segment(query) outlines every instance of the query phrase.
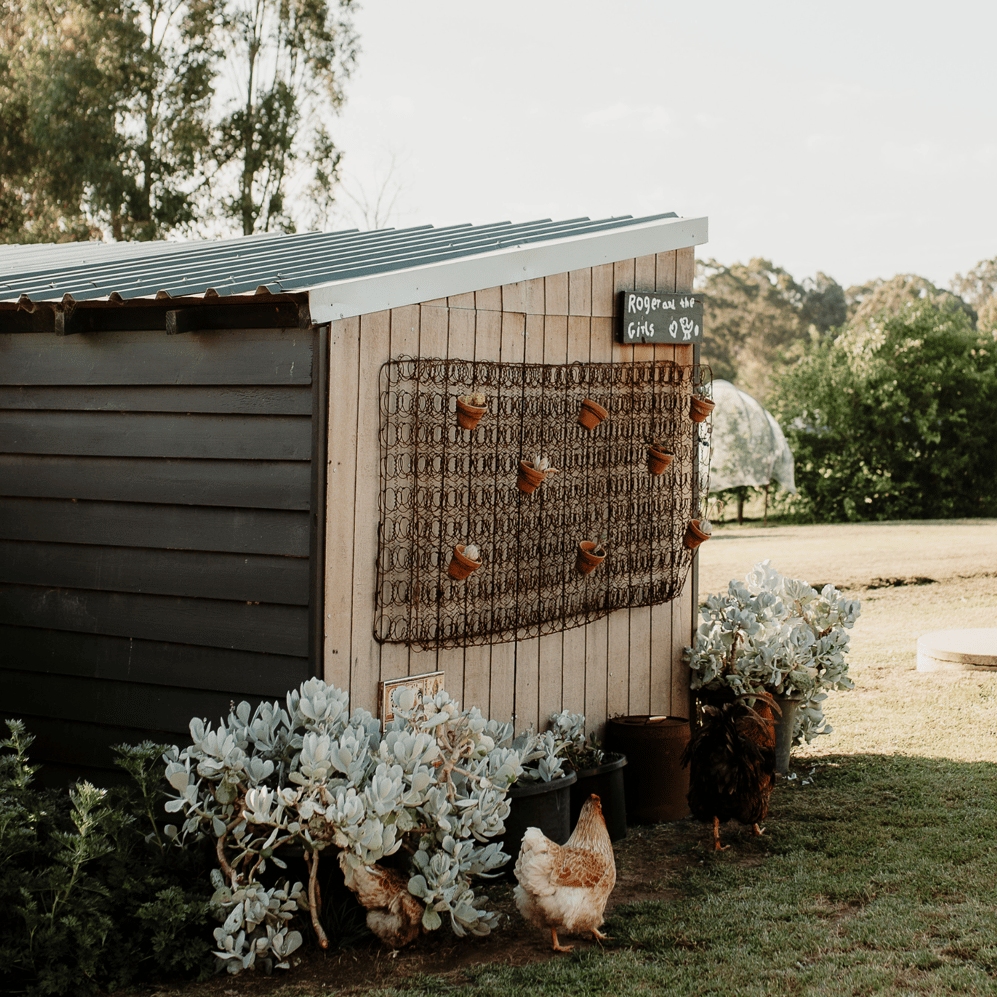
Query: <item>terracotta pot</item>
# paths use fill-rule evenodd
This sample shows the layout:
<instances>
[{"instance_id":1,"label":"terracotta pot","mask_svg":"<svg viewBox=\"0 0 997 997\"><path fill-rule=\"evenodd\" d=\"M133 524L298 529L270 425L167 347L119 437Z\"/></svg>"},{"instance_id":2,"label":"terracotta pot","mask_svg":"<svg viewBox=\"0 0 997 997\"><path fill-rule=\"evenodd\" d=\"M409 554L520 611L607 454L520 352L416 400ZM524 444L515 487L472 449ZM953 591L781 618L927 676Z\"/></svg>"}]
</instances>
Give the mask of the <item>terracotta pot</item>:
<instances>
[{"instance_id":1,"label":"terracotta pot","mask_svg":"<svg viewBox=\"0 0 997 997\"><path fill-rule=\"evenodd\" d=\"M538 471L530 464L522 460L519 463L519 470L517 480L517 485L520 490L527 494L531 494L544 480L548 472Z\"/></svg>"},{"instance_id":2,"label":"terracotta pot","mask_svg":"<svg viewBox=\"0 0 997 997\"><path fill-rule=\"evenodd\" d=\"M606 554L601 555L594 554L595 543L591 541L583 541L578 543L578 549L576 561L576 568L580 574L587 574L600 564L605 559Z\"/></svg>"},{"instance_id":3,"label":"terracotta pot","mask_svg":"<svg viewBox=\"0 0 997 997\"><path fill-rule=\"evenodd\" d=\"M690 411L691 417L695 422L700 423L706 419L715 407L715 403L711 400L694 394L691 399L691 406Z\"/></svg>"},{"instance_id":4,"label":"terracotta pot","mask_svg":"<svg viewBox=\"0 0 997 997\"><path fill-rule=\"evenodd\" d=\"M710 538L712 534L702 531L699 527L700 520L691 520L687 526L683 541L685 546L689 549L693 550Z\"/></svg>"},{"instance_id":5,"label":"terracotta pot","mask_svg":"<svg viewBox=\"0 0 997 997\"><path fill-rule=\"evenodd\" d=\"M651 474L656 475L661 474L667 468L674 458L674 454L663 449L655 445L648 446L648 468Z\"/></svg>"},{"instance_id":6,"label":"terracotta pot","mask_svg":"<svg viewBox=\"0 0 997 997\"><path fill-rule=\"evenodd\" d=\"M482 560L474 561L464 555L465 545L459 544L454 547L453 554L448 569L449 576L457 580L464 580L475 570L482 565Z\"/></svg>"},{"instance_id":7,"label":"terracotta pot","mask_svg":"<svg viewBox=\"0 0 997 997\"><path fill-rule=\"evenodd\" d=\"M608 417L608 410L590 399L586 399L582 401L578 417L578 422L588 430L592 430L602 421Z\"/></svg>"},{"instance_id":8,"label":"terracotta pot","mask_svg":"<svg viewBox=\"0 0 997 997\"><path fill-rule=\"evenodd\" d=\"M473 430L487 409L486 406L479 407L468 404L458 397L456 402L457 408L457 421L461 428L468 430Z\"/></svg>"}]
</instances>

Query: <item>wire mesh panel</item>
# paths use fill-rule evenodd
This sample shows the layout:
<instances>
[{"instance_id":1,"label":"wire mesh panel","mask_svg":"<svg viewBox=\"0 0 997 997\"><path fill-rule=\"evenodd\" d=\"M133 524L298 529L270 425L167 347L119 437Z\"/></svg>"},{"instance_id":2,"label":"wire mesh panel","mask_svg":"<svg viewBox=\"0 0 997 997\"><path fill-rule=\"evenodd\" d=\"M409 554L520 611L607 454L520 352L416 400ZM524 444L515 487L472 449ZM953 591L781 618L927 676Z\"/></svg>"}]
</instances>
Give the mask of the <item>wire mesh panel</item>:
<instances>
[{"instance_id":1,"label":"wire mesh panel","mask_svg":"<svg viewBox=\"0 0 997 997\"><path fill-rule=\"evenodd\" d=\"M694 385L709 380L709 368L668 362L547 365L458 360L398 358L382 365L380 377L381 490L374 636L380 642L401 642L424 648L463 646L532 637L582 625L619 608L663 603L680 594L693 554L683 544L684 528L707 493L710 422L694 423L688 413ZM519 464L540 455L556 469L529 495L516 487ZM455 544L477 545L483 564L462 581L447 574ZM483 393L487 410L473 431L460 428L455 414L458 396ZM594 571L582 575L575 566L579 541L604 541L608 556ZM674 460L661 475L649 472L647 448L653 438L675 453ZM581 403L590 398L609 412L591 431L578 422Z\"/></svg>"}]
</instances>

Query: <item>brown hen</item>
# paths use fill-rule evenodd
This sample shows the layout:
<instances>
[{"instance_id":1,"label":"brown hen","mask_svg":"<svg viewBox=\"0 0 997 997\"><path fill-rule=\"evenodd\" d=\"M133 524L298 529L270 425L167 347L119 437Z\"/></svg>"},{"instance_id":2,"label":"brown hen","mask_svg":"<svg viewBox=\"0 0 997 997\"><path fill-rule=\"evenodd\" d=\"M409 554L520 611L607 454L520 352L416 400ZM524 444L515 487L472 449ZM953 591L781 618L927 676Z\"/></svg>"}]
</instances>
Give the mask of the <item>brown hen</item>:
<instances>
[{"instance_id":1,"label":"brown hen","mask_svg":"<svg viewBox=\"0 0 997 997\"><path fill-rule=\"evenodd\" d=\"M584 804L573 832L563 846L552 841L534 826L526 830L515 866L515 874L519 883L514 894L518 910L528 922L543 930L550 929L554 951L565 952L573 948L559 943L558 932L565 934L591 933L594 939L603 940L608 937L599 931L608 899L615 885L616 869L612 846L603 815L599 796L592 794Z\"/></svg>"},{"instance_id":2,"label":"brown hen","mask_svg":"<svg viewBox=\"0 0 997 997\"><path fill-rule=\"evenodd\" d=\"M734 701L715 706L705 705L701 724L694 732L681 760L690 768L690 788L687 797L693 816L713 825L714 850L721 850L719 825L733 818L752 827L756 836L764 833L758 824L766 817L775 778L775 712L781 712L771 695L763 693L737 697Z\"/></svg>"}]
</instances>

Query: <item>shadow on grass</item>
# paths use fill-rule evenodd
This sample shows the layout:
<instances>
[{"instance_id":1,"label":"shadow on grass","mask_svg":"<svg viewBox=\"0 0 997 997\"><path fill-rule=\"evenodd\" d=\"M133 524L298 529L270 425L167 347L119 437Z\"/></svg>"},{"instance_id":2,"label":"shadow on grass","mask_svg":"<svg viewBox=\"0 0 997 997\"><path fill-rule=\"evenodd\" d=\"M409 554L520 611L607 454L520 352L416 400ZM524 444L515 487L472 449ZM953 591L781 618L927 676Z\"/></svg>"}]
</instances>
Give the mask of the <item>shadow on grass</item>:
<instances>
[{"instance_id":1,"label":"shadow on grass","mask_svg":"<svg viewBox=\"0 0 997 997\"><path fill-rule=\"evenodd\" d=\"M564 994L800 994L997 994L994 883L997 879L997 810L994 806L997 765L894 755L829 755L807 760L775 792L763 838L736 834L728 851L708 852L697 824L668 836L685 854L683 863L665 855L675 881L663 883L674 899L617 906L606 924L613 942L547 963L516 967L487 966L469 971L461 984L421 977L392 992L508 995L538 992Z\"/></svg>"}]
</instances>

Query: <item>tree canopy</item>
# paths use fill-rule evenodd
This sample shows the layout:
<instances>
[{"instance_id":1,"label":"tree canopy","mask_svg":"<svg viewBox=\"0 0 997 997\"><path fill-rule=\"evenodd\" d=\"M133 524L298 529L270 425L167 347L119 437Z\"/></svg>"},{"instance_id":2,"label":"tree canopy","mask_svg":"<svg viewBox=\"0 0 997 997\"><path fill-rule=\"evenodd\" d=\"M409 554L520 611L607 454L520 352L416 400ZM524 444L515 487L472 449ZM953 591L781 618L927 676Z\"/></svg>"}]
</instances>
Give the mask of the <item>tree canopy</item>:
<instances>
[{"instance_id":1,"label":"tree canopy","mask_svg":"<svg viewBox=\"0 0 997 997\"><path fill-rule=\"evenodd\" d=\"M852 325L782 372L771 404L794 453L798 495L793 508L808 519L819 521L977 516L997 514L997 421L997 341L977 331L966 311L922 300Z\"/></svg>"},{"instance_id":2,"label":"tree canopy","mask_svg":"<svg viewBox=\"0 0 997 997\"><path fill-rule=\"evenodd\" d=\"M353 0L0 0L0 239L24 242L87 238L152 239L176 232L237 227L241 233L294 227L301 213L291 201L307 189L327 196L334 183L340 158L325 120L343 101L343 86L358 53L351 23Z\"/></svg>"}]
</instances>

